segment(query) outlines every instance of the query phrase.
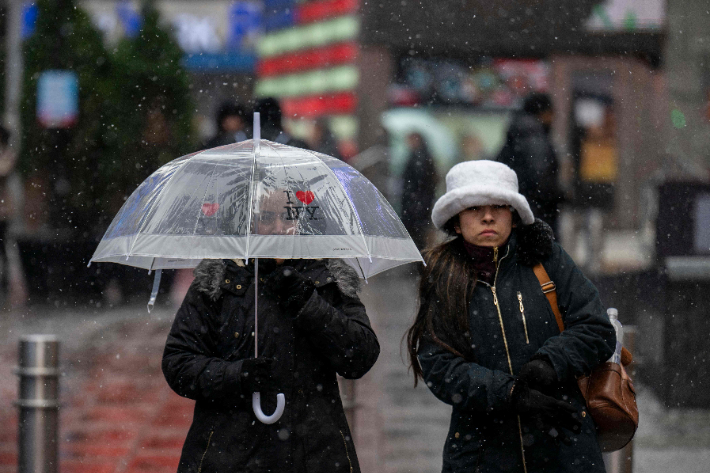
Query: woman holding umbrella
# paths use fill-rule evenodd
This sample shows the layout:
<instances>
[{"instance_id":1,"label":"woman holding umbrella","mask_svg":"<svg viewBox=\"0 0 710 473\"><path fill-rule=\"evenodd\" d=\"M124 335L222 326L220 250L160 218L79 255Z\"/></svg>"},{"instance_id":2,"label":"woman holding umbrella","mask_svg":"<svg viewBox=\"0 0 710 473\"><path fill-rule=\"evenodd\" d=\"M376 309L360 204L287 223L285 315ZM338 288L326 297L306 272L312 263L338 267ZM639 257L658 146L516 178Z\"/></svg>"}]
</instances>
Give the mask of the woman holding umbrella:
<instances>
[{"instance_id":1,"label":"woman holding umbrella","mask_svg":"<svg viewBox=\"0 0 710 473\"><path fill-rule=\"evenodd\" d=\"M184 155L160 167L138 186L112 221L89 262L112 262L156 271L148 309L154 305L158 293L162 268L195 268L195 278L175 318L164 351L162 366L168 384L180 395L196 400L193 421L183 448L178 472L360 472L339 393L336 374L351 379L362 377L373 365L379 354L379 344L357 293L359 280L422 258L393 208L366 178L338 158L260 139L260 113L254 113L254 139Z\"/></svg>"},{"instance_id":2,"label":"woman holding umbrella","mask_svg":"<svg viewBox=\"0 0 710 473\"><path fill-rule=\"evenodd\" d=\"M195 279L179 309L166 343L162 367L169 386L179 394L196 401L193 422L184 445L178 472L344 472L360 472L354 447L339 394L336 372L349 380L361 377L373 366L379 354L379 345L357 293L360 281L355 271L340 260L261 259L257 272L252 258L246 265L243 260L204 260L195 270ZM266 190L261 188L252 221L254 232L261 235L292 235L298 233L298 220L318 217L291 205L295 198L288 190ZM269 424L259 422L252 411L252 395L255 391L264 395L264 412L274 412L276 393L284 393L287 405L280 419ZM255 352L255 335L258 339L258 359ZM257 300L255 278L259 281ZM254 325L258 310L258 326Z\"/></svg>"},{"instance_id":3,"label":"woman holding umbrella","mask_svg":"<svg viewBox=\"0 0 710 473\"><path fill-rule=\"evenodd\" d=\"M615 332L600 301L597 290L556 242L547 224L535 219L525 198L519 193L516 173L503 164L486 160L456 164L446 176L447 193L436 202L431 216L435 226L447 232L452 238L425 253L426 266L420 284L420 307L415 321L407 334L408 348L416 382L421 378L438 398L453 407L450 428L444 448L443 472L605 472L593 422L575 380L611 356L615 345ZM539 262L557 287L558 304L565 317L565 330L560 334L554 315L534 271Z\"/></svg>"}]
</instances>

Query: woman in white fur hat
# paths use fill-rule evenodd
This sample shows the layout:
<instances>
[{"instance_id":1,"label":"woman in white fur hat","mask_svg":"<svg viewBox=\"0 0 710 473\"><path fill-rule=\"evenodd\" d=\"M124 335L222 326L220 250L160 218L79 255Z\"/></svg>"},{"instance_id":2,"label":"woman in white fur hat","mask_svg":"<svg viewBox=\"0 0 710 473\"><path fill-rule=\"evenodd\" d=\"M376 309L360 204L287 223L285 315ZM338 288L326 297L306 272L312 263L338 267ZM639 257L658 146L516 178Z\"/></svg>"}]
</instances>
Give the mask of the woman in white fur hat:
<instances>
[{"instance_id":1,"label":"woman in white fur hat","mask_svg":"<svg viewBox=\"0 0 710 473\"><path fill-rule=\"evenodd\" d=\"M586 412L585 402L576 385L576 378L612 356L616 337L596 289L555 240L548 225L534 217L525 198L518 191L518 177L507 165L491 161L469 161L454 166L446 176L447 192L435 204L432 215L433 224L452 238L425 252L426 264L420 283L420 305L415 322L407 333L408 349L416 383L421 378L438 398L454 408L443 454L443 472L605 472L592 418ZM564 315L565 329L561 334L551 307L533 269L539 262L556 286L559 307Z\"/></svg>"}]
</instances>

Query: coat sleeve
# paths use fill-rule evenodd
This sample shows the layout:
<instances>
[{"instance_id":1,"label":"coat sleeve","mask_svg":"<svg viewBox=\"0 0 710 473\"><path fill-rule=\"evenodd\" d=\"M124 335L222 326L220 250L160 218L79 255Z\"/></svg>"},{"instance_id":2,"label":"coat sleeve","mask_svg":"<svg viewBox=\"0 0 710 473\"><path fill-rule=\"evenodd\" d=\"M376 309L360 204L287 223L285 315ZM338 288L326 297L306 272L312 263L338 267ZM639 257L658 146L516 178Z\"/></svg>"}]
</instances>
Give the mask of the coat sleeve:
<instances>
[{"instance_id":1,"label":"coat sleeve","mask_svg":"<svg viewBox=\"0 0 710 473\"><path fill-rule=\"evenodd\" d=\"M560 380L574 379L588 373L599 364L607 360L613 353L616 342L615 331L609 320L596 288L582 273L567 253L558 244L553 243L553 255L543 265L556 285L559 307L564 319L565 329L560 335L549 338L539 350L537 354L546 357L552 363Z\"/></svg>"},{"instance_id":2,"label":"coat sleeve","mask_svg":"<svg viewBox=\"0 0 710 473\"><path fill-rule=\"evenodd\" d=\"M178 310L166 342L162 362L162 369L168 385L179 395L195 400L215 401L241 395L240 377L242 361L229 362L213 355L209 336L208 319L215 319L215 315L209 316L214 310L194 288L190 288L181 306Z\"/></svg>"},{"instance_id":3,"label":"coat sleeve","mask_svg":"<svg viewBox=\"0 0 710 473\"><path fill-rule=\"evenodd\" d=\"M364 306L357 297L350 297L343 294L338 290L335 284L331 284L315 291L296 317L296 328L308 337L310 342L328 361L338 374L348 379L358 379L370 370L379 356L380 348L378 340L371 326Z\"/></svg>"},{"instance_id":4,"label":"coat sleeve","mask_svg":"<svg viewBox=\"0 0 710 473\"><path fill-rule=\"evenodd\" d=\"M509 396L513 385L514 377L502 371L489 369L454 354L434 342L430 337L424 336L420 341L418 352L418 358L423 374L423 380L434 395L442 401L450 405L470 411L482 413L487 413L505 410L509 408Z\"/></svg>"}]
</instances>

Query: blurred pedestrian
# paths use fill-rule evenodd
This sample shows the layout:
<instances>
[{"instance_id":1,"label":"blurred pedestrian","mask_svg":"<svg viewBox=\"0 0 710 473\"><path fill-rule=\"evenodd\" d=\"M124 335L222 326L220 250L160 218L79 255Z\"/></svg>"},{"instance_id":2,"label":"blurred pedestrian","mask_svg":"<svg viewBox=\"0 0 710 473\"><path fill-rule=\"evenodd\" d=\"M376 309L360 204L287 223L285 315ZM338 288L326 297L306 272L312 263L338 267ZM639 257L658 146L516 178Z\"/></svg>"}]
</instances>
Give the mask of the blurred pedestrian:
<instances>
[{"instance_id":1,"label":"blurred pedestrian","mask_svg":"<svg viewBox=\"0 0 710 473\"><path fill-rule=\"evenodd\" d=\"M550 96L544 93L534 93L525 98L522 111L514 115L506 136L506 141L497 160L513 169L518 176L520 192L530 203L534 214L550 225L556 235L558 234L559 207L563 200L563 194L559 181L559 163L550 135L551 127L554 117L553 105Z\"/></svg>"},{"instance_id":2,"label":"blurred pedestrian","mask_svg":"<svg viewBox=\"0 0 710 473\"><path fill-rule=\"evenodd\" d=\"M9 233L9 229L14 211L13 202L9 182L10 176L14 172L17 160L17 155L9 145L10 133L5 127L0 125L0 256L2 267L2 272L0 276L0 284L3 296L7 298L10 290L9 261L7 255L7 241Z\"/></svg>"},{"instance_id":3,"label":"blurred pedestrian","mask_svg":"<svg viewBox=\"0 0 710 473\"><path fill-rule=\"evenodd\" d=\"M331 130L327 120L323 117L316 119L314 126L312 145L313 150L342 160L342 156L338 148L337 139Z\"/></svg>"},{"instance_id":4,"label":"blurred pedestrian","mask_svg":"<svg viewBox=\"0 0 710 473\"><path fill-rule=\"evenodd\" d=\"M279 102L274 98L268 97L257 100L254 107L254 112L260 112L261 134L262 139L263 139L304 149L310 149L310 147L305 141L293 137L283 129L282 122L282 111Z\"/></svg>"},{"instance_id":5,"label":"blurred pedestrian","mask_svg":"<svg viewBox=\"0 0 710 473\"><path fill-rule=\"evenodd\" d=\"M211 148L242 141L247 140L248 114L244 106L231 100L225 100L220 106L215 117L215 121L217 128L217 133L203 144L203 149Z\"/></svg>"},{"instance_id":6,"label":"blurred pedestrian","mask_svg":"<svg viewBox=\"0 0 710 473\"><path fill-rule=\"evenodd\" d=\"M438 180L434 160L422 135L418 133L410 133L407 138L407 143L410 151L408 160L402 176L402 194L401 199L402 221L414 242L420 250L427 246L427 242L430 225L430 216Z\"/></svg>"},{"instance_id":7,"label":"blurred pedestrian","mask_svg":"<svg viewBox=\"0 0 710 473\"><path fill-rule=\"evenodd\" d=\"M359 278L353 269L341 260L289 260L259 259L258 333L255 326L255 266L252 258L247 264L242 260L203 260L194 272L195 279L177 313L166 343L162 364L163 372L170 387L179 394L196 401L193 421L184 445L177 472L252 472L359 473L357 457L340 396L336 373L347 379L361 378L378 359L380 347L363 305L358 298ZM296 230L296 222L285 209L291 199L286 189L262 192L252 226L256 233L266 235L290 235ZM274 413L277 393L285 394L286 409L280 419L269 425L259 422L252 410L252 395L260 391L265 414ZM255 333L259 336L259 358L255 357Z\"/></svg>"},{"instance_id":8,"label":"blurred pedestrian","mask_svg":"<svg viewBox=\"0 0 710 473\"><path fill-rule=\"evenodd\" d=\"M420 282L418 314L406 337L416 384L420 378L440 400L454 407L443 456L443 472L483 471L490 472L568 472L603 473L605 469L592 418L586 414L585 402L575 380L614 354L615 333L596 290L554 238L548 225L534 218L526 199L518 192L517 177L511 169L498 162L482 160L459 163L446 176L447 192L434 205L432 216L434 225L451 235L447 241L425 252L426 265ZM556 286L559 307L565 315L565 330L561 333L533 268L541 264Z\"/></svg>"},{"instance_id":9,"label":"blurred pedestrian","mask_svg":"<svg viewBox=\"0 0 710 473\"><path fill-rule=\"evenodd\" d=\"M460 161L478 160L483 159L488 159L485 146L479 137L475 132L470 132L463 135L460 141Z\"/></svg>"}]
</instances>

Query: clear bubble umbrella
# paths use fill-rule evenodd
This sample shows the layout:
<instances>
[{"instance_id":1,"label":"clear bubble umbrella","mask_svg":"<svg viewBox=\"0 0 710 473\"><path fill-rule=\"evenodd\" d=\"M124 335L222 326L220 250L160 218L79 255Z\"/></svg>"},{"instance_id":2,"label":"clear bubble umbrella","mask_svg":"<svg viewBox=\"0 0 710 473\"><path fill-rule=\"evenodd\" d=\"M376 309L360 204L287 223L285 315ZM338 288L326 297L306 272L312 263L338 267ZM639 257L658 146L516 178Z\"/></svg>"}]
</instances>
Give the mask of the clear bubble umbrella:
<instances>
[{"instance_id":1,"label":"clear bubble umbrella","mask_svg":"<svg viewBox=\"0 0 710 473\"><path fill-rule=\"evenodd\" d=\"M366 279L381 272L409 262L422 261L422 257L392 207L377 189L355 169L339 159L318 153L260 139L256 115L254 139L198 152L178 158L164 165L147 178L129 197L110 225L89 262L113 262L157 271L149 308L155 302L161 268L193 268L203 259L256 259L255 271L258 271L258 258L341 258Z\"/></svg>"}]
</instances>

